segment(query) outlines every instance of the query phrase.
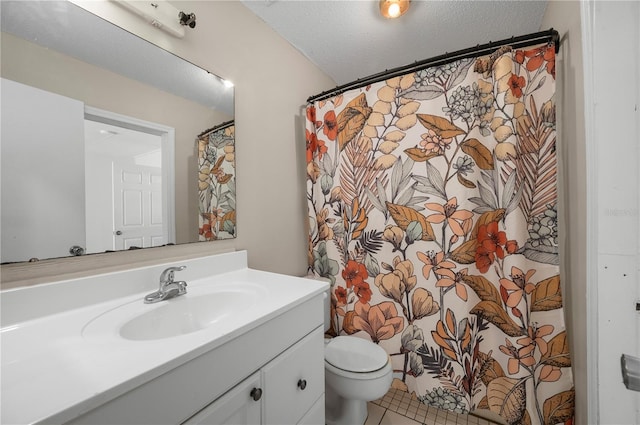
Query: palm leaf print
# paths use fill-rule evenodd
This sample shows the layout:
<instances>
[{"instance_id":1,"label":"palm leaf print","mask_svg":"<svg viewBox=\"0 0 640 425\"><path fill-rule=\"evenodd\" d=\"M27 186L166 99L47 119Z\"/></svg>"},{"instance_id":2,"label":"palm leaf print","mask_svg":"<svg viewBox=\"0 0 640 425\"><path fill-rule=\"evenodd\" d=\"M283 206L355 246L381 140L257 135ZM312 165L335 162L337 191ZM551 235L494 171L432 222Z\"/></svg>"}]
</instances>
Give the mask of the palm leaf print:
<instances>
[{"instance_id":1,"label":"palm leaf print","mask_svg":"<svg viewBox=\"0 0 640 425\"><path fill-rule=\"evenodd\" d=\"M342 200L346 204L351 205L354 199L358 199L362 207L368 215L374 206L367 194L366 189L377 195L378 193L377 179L384 188L387 184L388 178L385 170L375 166L375 159L369 153L367 149L362 149L364 145L356 143L350 143L345 146L340 167L340 180Z\"/></svg>"},{"instance_id":2,"label":"palm leaf print","mask_svg":"<svg viewBox=\"0 0 640 425\"><path fill-rule=\"evenodd\" d=\"M516 147L517 155L515 159L515 166L518 178L517 186L523 186L523 192L520 202L520 207L527 218L543 214L549 203L554 203L557 198L557 168L555 150L556 137L555 130L544 122L542 116L538 111L534 98L531 96L531 116L525 115L518 119L517 126L518 143ZM507 176L513 171L505 167Z\"/></svg>"}]
</instances>

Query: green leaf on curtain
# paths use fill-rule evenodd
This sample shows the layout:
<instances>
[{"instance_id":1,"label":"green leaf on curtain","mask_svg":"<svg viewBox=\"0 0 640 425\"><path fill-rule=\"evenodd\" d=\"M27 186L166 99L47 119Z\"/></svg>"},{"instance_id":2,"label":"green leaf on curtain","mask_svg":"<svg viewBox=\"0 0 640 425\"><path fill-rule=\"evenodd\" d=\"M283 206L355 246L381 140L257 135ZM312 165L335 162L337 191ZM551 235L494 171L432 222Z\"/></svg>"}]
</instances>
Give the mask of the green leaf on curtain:
<instances>
[{"instance_id":1,"label":"green leaf on curtain","mask_svg":"<svg viewBox=\"0 0 640 425\"><path fill-rule=\"evenodd\" d=\"M383 205L386 205L387 199L386 194L385 187L381 181L380 178L376 178L376 186L378 198ZM386 208L383 206L382 210L386 212ZM386 213L385 215L386 218Z\"/></svg>"},{"instance_id":2,"label":"green leaf on curtain","mask_svg":"<svg viewBox=\"0 0 640 425\"><path fill-rule=\"evenodd\" d=\"M542 263L555 265L559 265L558 247L554 246L547 246L539 244L537 247L533 247L530 241L527 241L522 252L525 257L530 260Z\"/></svg>"},{"instance_id":3,"label":"green leaf on curtain","mask_svg":"<svg viewBox=\"0 0 640 425\"><path fill-rule=\"evenodd\" d=\"M427 177L432 186L439 194L444 200L448 200L445 189L444 181L440 172L437 168L428 162L426 162Z\"/></svg>"},{"instance_id":4,"label":"green leaf on curtain","mask_svg":"<svg viewBox=\"0 0 640 425\"><path fill-rule=\"evenodd\" d=\"M410 201L413 197L415 190L413 187L409 187L408 189L403 192L397 200L397 203L401 205L408 205Z\"/></svg>"},{"instance_id":5,"label":"green leaf on curtain","mask_svg":"<svg viewBox=\"0 0 640 425\"><path fill-rule=\"evenodd\" d=\"M465 79L469 69L474 62L475 62L473 58L468 58L466 59L462 59L457 62L457 66L449 78L446 84L447 90L461 83Z\"/></svg>"},{"instance_id":6,"label":"green leaf on curtain","mask_svg":"<svg viewBox=\"0 0 640 425\"><path fill-rule=\"evenodd\" d=\"M329 194L329 193L333 186L333 180L332 176L328 174L325 174L321 176L320 181L321 189L323 194L325 195Z\"/></svg>"},{"instance_id":7,"label":"green leaf on curtain","mask_svg":"<svg viewBox=\"0 0 640 425\"><path fill-rule=\"evenodd\" d=\"M332 177L336 176L335 175L335 172L337 168L337 164L334 166L331 160L331 156L329 155L324 155L322 160L320 164L321 166L321 170L326 174ZM337 159L336 162L337 163Z\"/></svg>"},{"instance_id":8,"label":"green leaf on curtain","mask_svg":"<svg viewBox=\"0 0 640 425\"><path fill-rule=\"evenodd\" d=\"M569 352L569 347L566 332L562 331L550 340L547 347L547 351L541 358L540 363L558 367L571 367L571 360Z\"/></svg>"},{"instance_id":9,"label":"green leaf on curtain","mask_svg":"<svg viewBox=\"0 0 640 425\"><path fill-rule=\"evenodd\" d=\"M380 272L380 267L378 261L375 257L368 253L365 255L364 262L365 266L370 277L371 276L377 276Z\"/></svg>"},{"instance_id":10,"label":"green leaf on curtain","mask_svg":"<svg viewBox=\"0 0 640 425\"><path fill-rule=\"evenodd\" d=\"M493 155L490 150L486 147L478 140L473 138L467 140L461 144L461 149L467 154L472 157L478 166L480 168L484 170L494 170L494 164Z\"/></svg>"},{"instance_id":11,"label":"green leaf on curtain","mask_svg":"<svg viewBox=\"0 0 640 425\"><path fill-rule=\"evenodd\" d=\"M345 108L340 112L337 118L338 134L338 140L341 151L350 142L354 139L357 134L361 131L370 115L372 113L372 109L367 104L365 93L364 92L347 104Z\"/></svg>"},{"instance_id":12,"label":"green leaf on curtain","mask_svg":"<svg viewBox=\"0 0 640 425\"><path fill-rule=\"evenodd\" d=\"M387 202L386 205L393 219L400 228L406 232L410 223L416 221L422 226L422 240L427 241L435 241L435 234L430 223L425 219L427 218L412 208Z\"/></svg>"},{"instance_id":13,"label":"green leaf on curtain","mask_svg":"<svg viewBox=\"0 0 640 425\"><path fill-rule=\"evenodd\" d=\"M551 424L564 423L572 418L574 413L575 395L574 387L570 390L564 391L554 395L546 400L543 405L543 413L545 424Z\"/></svg>"},{"instance_id":14,"label":"green leaf on curtain","mask_svg":"<svg viewBox=\"0 0 640 425\"><path fill-rule=\"evenodd\" d=\"M478 296L482 301L489 301L494 303L497 305L501 305L501 298L499 293L495 286L489 280L482 276L475 276L469 275L463 277L464 282L471 287Z\"/></svg>"},{"instance_id":15,"label":"green leaf on curtain","mask_svg":"<svg viewBox=\"0 0 640 425\"><path fill-rule=\"evenodd\" d=\"M539 311L546 311L561 308L562 306L562 298L559 274L539 282L536 286L532 294L532 303L531 310L532 312Z\"/></svg>"},{"instance_id":16,"label":"green leaf on curtain","mask_svg":"<svg viewBox=\"0 0 640 425\"><path fill-rule=\"evenodd\" d=\"M470 314L481 315L486 320L493 324L509 336L513 337L526 335L526 331L516 324L502 307L501 305L491 301L481 301L471 310Z\"/></svg>"},{"instance_id":17,"label":"green leaf on curtain","mask_svg":"<svg viewBox=\"0 0 640 425\"><path fill-rule=\"evenodd\" d=\"M412 243L422 238L423 230L421 224L417 221L411 221L407 227L406 231L406 235L407 243L411 244Z\"/></svg>"},{"instance_id":18,"label":"green leaf on curtain","mask_svg":"<svg viewBox=\"0 0 640 425\"><path fill-rule=\"evenodd\" d=\"M475 254L477 249L478 243L476 238L469 240L465 242L461 245L456 248L451 254L451 259L456 262L460 264L471 264L475 262Z\"/></svg>"},{"instance_id":19,"label":"green leaf on curtain","mask_svg":"<svg viewBox=\"0 0 640 425\"><path fill-rule=\"evenodd\" d=\"M317 249L313 251L314 260L313 267L314 271L320 276L330 279L332 287L335 284L336 280L335 276L339 273L339 264L336 260L330 259L327 254L326 245L324 240L317 245Z\"/></svg>"},{"instance_id":20,"label":"green leaf on curtain","mask_svg":"<svg viewBox=\"0 0 640 425\"><path fill-rule=\"evenodd\" d=\"M385 214L386 210L385 206L382 204L382 200L377 198L376 196L369 188L365 187L365 193L366 193L369 200L376 209L377 209L384 214Z\"/></svg>"},{"instance_id":21,"label":"green leaf on curtain","mask_svg":"<svg viewBox=\"0 0 640 425\"><path fill-rule=\"evenodd\" d=\"M526 381L513 378L500 377L491 381L487 386L487 397L490 410L500 415L510 424L520 424L525 413L527 397L526 394Z\"/></svg>"},{"instance_id":22,"label":"green leaf on curtain","mask_svg":"<svg viewBox=\"0 0 640 425\"><path fill-rule=\"evenodd\" d=\"M405 351L414 352L424 345L424 333L422 329L414 324L411 324L406 327L401 336L401 346Z\"/></svg>"},{"instance_id":23,"label":"green leaf on curtain","mask_svg":"<svg viewBox=\"0 0 640 425\"><path fill-rule=\"evenodd\" d=\"M502 202L502 206L508 206L513 197L515 192L515 186L517 175L516 171L512 171L509 175L504 185L501 202Z\"/></svg>"},{"instance_id":24,"label":"green leaf on curtain","mask_svg":"<svg viewBox=\"0 0 640 425\"><path fill-rule=\"evenodd\" d=\"M225 220L223 226L224 231L232 235L235 233L235 226L232 220Z\"/></svg>"},{"instance_id":25,"label":"green leaf on curtain","mask_svg":"<svg viewBox=\"0 0 640 425\"><path fill-rule=\"evenodd\" d=\"M456 136L466 134L466 132L458 127L447 119L443 117L426 114L417 114L417 118L424 127L431 130L444 139L456 137Z\"/></svg>"},{"instance_id":26,"label":"green leaf on curtain","mask_svg":"<svg viewBox=\"0 0 640 425\"><path fill-rule=\"evenodd\" d=\"M433 85L427 85L425 86L418 86L420 87L412 86L410 89L400 92L399 96L406 99L421 100L425 101L435 99L444 94L443 88Z\"/></svg>"}]
</instances>

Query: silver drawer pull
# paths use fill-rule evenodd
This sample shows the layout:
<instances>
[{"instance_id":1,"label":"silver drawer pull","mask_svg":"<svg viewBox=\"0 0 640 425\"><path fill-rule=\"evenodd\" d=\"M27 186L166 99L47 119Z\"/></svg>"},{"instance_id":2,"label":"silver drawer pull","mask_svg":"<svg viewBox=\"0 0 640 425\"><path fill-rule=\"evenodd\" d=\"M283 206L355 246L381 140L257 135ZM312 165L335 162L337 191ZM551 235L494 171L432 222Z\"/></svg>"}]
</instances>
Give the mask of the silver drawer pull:
<instances>
[{"instance_id":1,"label":"silver drawer pull","mask_svg":"<svg viewBox=\"0 0 640 425\"><path fill-rule=\"evenodd\" d=\"M307 385L307 381L302 379L300 379L297 384L298 388L301 388L299 389L303 390L305 389Z\"/></svg>"}]
</instances>

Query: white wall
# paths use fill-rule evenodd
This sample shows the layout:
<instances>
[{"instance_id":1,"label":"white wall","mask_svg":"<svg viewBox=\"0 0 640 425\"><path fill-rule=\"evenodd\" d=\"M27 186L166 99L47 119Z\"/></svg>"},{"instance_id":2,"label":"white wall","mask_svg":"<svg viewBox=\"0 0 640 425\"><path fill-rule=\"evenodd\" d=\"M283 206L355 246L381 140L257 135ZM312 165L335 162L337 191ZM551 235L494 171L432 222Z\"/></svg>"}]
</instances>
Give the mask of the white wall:
<instances>
[{"instance_id":1,"label":"white wall","mask_svg":"<svg viewBox=\"0 0 640 425\"><path fill-rule=\"evenodd\" d=\"M2 262L21 261L32 257L49 258L69 255L69 248L75 245L85 247L85 230L83 224L85 215L84 154L84 106L82 102L11 81L2 79L1 122L2 157L1 162L1 202ZM50 208L54 204L60 208Z\"/></svg>"},{"instance_id":2,"label":"white wall","mask_svg":"<svg viewBox=\"0 0 640 425\"><path fill-rule=\"evenodd\" d=\"M586 221L586 157L584 107L582 38L581 30L580 7L579 1L549 1L542 22L541 31L554 27L561 35L561 44L556 64L556 90L558 134L557 145L560 170L559 192L561 264L561 269L567 329L571 347L576 400L576 417L575 424L593 423L587 420L587 408L588 404L587 383L588 370L587 361L587 295L586 277L587 273L586 250L588 231Z\"/></svg>"},{"instance_id":3,"label":"white wall","mask_svg":"<svg viewBox=\"0 0 640 425\"><path fill-rule=\"evenodd\" d=\"M640 250L640 174L638 170L640 155L640 2L586 2L582 5L585 58L585 98L586 120L588 221L591 231L588 237L588 282L590 315L589 328L592 380L593 390L590 420L604 424L637 424L640 420L640 393L627 390L622 383L620 358L623 353L640 356L640 318L635 308L640 292L639 254Z\"/></svg>"},{"instance_id":4,"label":"white wall","mask_svg":"<svg viewBox=\"0 0 640 425\"><path fill-rule=\"evenodd\" d=\"M304 275L307 263L306 208L304 192L305 176L305 151L304 126L301 108L307 97L335 86L331 79L238 1L180 1L181 9L197 14L198 22L196 30L188 30L184 39L176 39L128 14L122 26L198 65L235 83L238 234L237 239L111 254L1 267L3 288L17 285L51 281L64 276L76 276L215 253L239 249L248 249L250 267L293 275ZM94 6L101 4L114 6L114 2L94 2Z\"/></svg>"},{"instance_id":5,"label":"white wall","mask_svg":"<svg viewBox=\"0 0 640 425\"><path fill-rule=\"evenodd\" d=\"M85 157L86 206L86 216L85 220L86 234L86 246L87 252L94 253L115 249L113 239L113 218L114 210L112 194L113 190L113 172L112 168L113 158L92 152L86 152Z\"/></svg>"}]
</instances>

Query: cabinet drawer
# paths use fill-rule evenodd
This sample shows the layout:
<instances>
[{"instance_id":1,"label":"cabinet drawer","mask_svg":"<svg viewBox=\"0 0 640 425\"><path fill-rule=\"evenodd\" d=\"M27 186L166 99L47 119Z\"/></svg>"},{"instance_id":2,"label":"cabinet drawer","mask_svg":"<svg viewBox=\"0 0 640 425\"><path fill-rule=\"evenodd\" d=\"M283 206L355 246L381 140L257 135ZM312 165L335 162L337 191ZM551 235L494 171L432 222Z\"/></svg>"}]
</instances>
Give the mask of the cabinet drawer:
<instances>
[{"instance_id":1,"label":"cabinet drawer","mask_svg":"<svg viewBox=\"0 0 640 425\"><path fill-rule=\"evenodd\" d=\"M231 390L182 424L185 425L219 425L230 424L234 425L247 424L261 424L261 403L253 397L252 389L261 390L261 376L258 371L251 376L243 381Z\"/></svg>"},{"instance_id":2,"label":"cabinet drawer","mask_svg":"<svg viewBox=\"0 0 640 425\"><path fill-rule=\"evenodd\" d=\"M296 424L312 406L324 392L324 340L322 327L319 327L268 364L262 369L264 388L264 409L263 413L264 423L277 425Z\"/></svg>"}]
</instances>

